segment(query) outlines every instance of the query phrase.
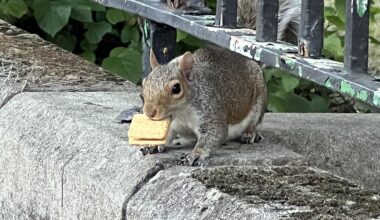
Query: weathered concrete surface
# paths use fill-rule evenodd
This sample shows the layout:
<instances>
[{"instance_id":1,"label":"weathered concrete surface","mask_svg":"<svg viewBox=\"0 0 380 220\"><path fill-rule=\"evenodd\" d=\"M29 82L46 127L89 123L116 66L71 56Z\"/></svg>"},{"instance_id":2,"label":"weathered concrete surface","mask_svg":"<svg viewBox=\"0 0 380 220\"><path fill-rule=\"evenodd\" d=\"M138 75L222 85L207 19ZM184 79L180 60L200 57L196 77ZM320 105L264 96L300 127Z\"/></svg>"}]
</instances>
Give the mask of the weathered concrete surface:
<instances>
[{"instance_id":1,"label":"weathered concrete surface","mask_svg":"<svg viewBox=\"0 0 380 220\"><path fill-rule=\"evenodd\" d=\"M163 154L162 158L152 156L142 157L138 150L127 145L127 125L114 123L113 119L121 110L141 103L136 92L127 96L126 93L23 93L16 96L0 110L0 172L1 205L0 209L6 217L23 216L36 216L52 218L70 218L77 215L81 218L113 219L117 216L121 216L124 200L133 194L134 190L139 188L139 183L162 168L166 164L174 164L175 160L184 150L172 150L170 154ZM278 157L282 161L288 158L300 158L296 154L274 145L274 149L267 151L260 149L269 159ZM237 159L231 156L231 150L225 149L222 154L231 158L231 163L238 163ZM266 158L258 158L252 147L249 156L261 160ZM248 154L240 160L249 160ZM276 156L270 153L280 151Z\"/></svg>"},{"instance_id":2,"label":"weathered concrete surface","mask_svg":"<svg viewBox=\"0 0 380 220\"><path fill-rule=\"evenodd\" d=\"M295 211L295 213L310 210L306 207L302 207L283 205L279 203L270 202L266 203L256 198L257 204L251 204L238 197L224 193L217 189L213 188L208 189L202 182L195 181L191 174L191 168L183 169L173 168L163 171L161 171L142 188L133 198L129 203L127 209L127 218L130 219L276 219L282 216L286 216Z\"/></svg>"},{"instance_id":3,"label":"weathered concrete surface","mask_svg":"<svg viewBox=\"0 0 380 220\"><path fill-rule=\"evenodd\" d=\"M272 141L277 141L288 148L304 156L310 164L332 172L339 175L353 180L367 187L380 191L380 114L310 114L276 114L265 119L264 128L267 135L277 137Z\"/></svg>"},{"instance_id":4,"label":"weathered concrete surface","mask_svg":"<svg viewBox=\"0 0 380 220\"><path fill-rule=\"evenodd\" d=\"M117 219L123 216L129 219L203 219L215 217L250 219L273 219L289 217L323 217L332 215L300 203L291 203L292 199L280 197L277 199L253 192L270 191L281 193L283 183L295 198L307 198L314 188L307 187L320 184L328 189L335 177L331 176L324 182L318 182L324 174L320 170L312 175L307 172L303 175L301 171L293 172L294 179L306 181L295 184L280 178L267 181L263 175L257 173L289 167L307 167L308 163L314 164L348 176L354 173L367 181L361 183L370 186L376 186L379 177L374 173L379 165L379 160L369 160L378 156L378 129L369 123L378 123L380 119L378 115L346 115L341 118L336 115L326 114L316 115L282 114L268 114L265 118L262 130L266 138L260 144L250 145L229 144L218 149L210 162L210 168L204 172L213 172L213 168L228 182L232 176L234 184L226 184L234 190L227 189L211 175L205 175L197 168L175 166L180 153L191 150L191 146L171 147L165 154L142 156L138 149L128 146L127 139L127 124L114 123L114 118L124 109L141 104L137 93L133 87L126 92L74 92L26 93L18 94L0 110L0 219L26 219L30 218L71 219ZM365 191L348 181L343 181L338 190L358 189L373 206L361 208L361 210L369 210L365 217L376 217L377 194ZM261 190L251 190L251 186L269 186ZM326 197L323 191L316 191L329 200L337 191ZM357 213L348 206L347 212L352 215ZM268 182L278 183L275 191L272 186ZM234 193L237 189L244 189L244 193ZM309 176L318 176L314 182ZM338 166L329 165L338 162L342 165ZM251 182L261 178L264 182ZM240 178L233 175L237 173L242 173ZM292 148L304 156L286 148ZM345 198L336 202L346 202ZM327 157L331 159L324 163Z\"/></svg>"},{"instance_id":5,"label":"weathered concrete surface","mask_svg":"<svg viewBox=\"0 0 380 220\"><path fill-rule=\"evenodd\" d=\"M285 219L380 218L380 196L353 183L309 166L316 166L348 178L366 187L380 191L379 129L375 125L380 123L380 115L292 114L267 114L262 128L265 139L261 143L253 145L242 145L231 143L216 150L207 169L176 166L177 160L182 153L192 149L191 143L170 147L165 154L142 156L138 149L128 146L127 137L128 125L115 123L114 119L123 109L141 105L137 92L138 88L98 67L47 42L35 35L27 33L0 20L0 219L216 219ZM120 91L124 92L94 92L90 91Z\"/></svg>"},{"instance_id":6,"label":"weathered concrete surface","mask_svg":"<svg viewBox=\"0 0 380 220\"><path fill-rule=\"evenodd\" d=\"M28 33L1 20L0 21L0 107L3 105L15 95L23 91L125 91L129 88L133 87L131 83L125 80L111 74L98 66L62 49L51 43L45 41L37 35Z\"/></svg>"},{"instance_id":7,"label":"weathered concrete surface","mask_svg":"<svg viewBox=\"0 0 380 220\"><path fill-rule=\"evenodd\" d=\"M126 196L132 193L134 187L148 175L155 172L159 168L154 157L146 157L142 158L137 150L127 147L125 126L112 123L115 113L121 109L129 106L127 97L113 94L75 93L60 94L56 93L23 93L15 98L0 111L0 162L1 166L0 179L2 214L25 218L29 215L55 219L59 217L63 219L75 218L112 219L121 215L123 202Z\"/></svg>"},{"instance_id":8,"label":"weathered concrete surface","mask_svg":"<svg viewBox=\"0 0 380 220\"><path fill-rule=\"evenodd\" d=\"M265 168L254 166L219 166L204 170L200 169L195 170L190 174L184 169L173 168L161 171L144 186L132 199L128 204L127 210L128 218L135 219L365 219L379 217L380 202L378 194L369 192L348 181L317 169L298 165L296 166L274 166Z\"/></svg>"}]
</instances>

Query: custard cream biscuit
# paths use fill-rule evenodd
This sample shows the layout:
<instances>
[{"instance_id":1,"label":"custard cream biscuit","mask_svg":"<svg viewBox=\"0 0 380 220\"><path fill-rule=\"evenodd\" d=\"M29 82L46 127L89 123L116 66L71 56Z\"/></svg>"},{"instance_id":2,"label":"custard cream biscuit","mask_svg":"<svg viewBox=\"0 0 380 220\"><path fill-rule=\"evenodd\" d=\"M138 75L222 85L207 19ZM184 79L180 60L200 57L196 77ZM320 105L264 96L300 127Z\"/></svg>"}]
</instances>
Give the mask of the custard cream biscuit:
<instances>
[{"instance_id":1,"label":"custard cream biscuit","mask_svg":"<svg viewBox=\"0 0 380 220\"><path fill-rule=\"evenodd\" d=\"M167 136L170 124L170 119L168 118L163 120L157 121L152 120L144 114L135 114L132 119L132 121L128 132L129 142L130 144L143 145L158 145L166 143L166 136Z\"/></svg>"}]
</instances>

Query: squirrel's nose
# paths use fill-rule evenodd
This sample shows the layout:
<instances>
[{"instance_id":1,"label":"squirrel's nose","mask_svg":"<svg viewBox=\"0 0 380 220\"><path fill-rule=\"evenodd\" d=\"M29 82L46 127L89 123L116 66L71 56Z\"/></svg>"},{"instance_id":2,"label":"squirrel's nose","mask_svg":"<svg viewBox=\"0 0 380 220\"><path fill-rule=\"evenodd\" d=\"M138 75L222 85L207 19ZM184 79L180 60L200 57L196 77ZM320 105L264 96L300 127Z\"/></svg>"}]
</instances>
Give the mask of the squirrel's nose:
<instances>
[{"instance_id":1,"label":"squirrel's nose","mask_svg":"<svg viewBox=\"0 0 380 220\"><path fill-rule=\"evenodd\" d=\"M154 118L156 116L157 112L158 111L154 110L150 113L149 114L148 116L151 118Z\"/></svg>"}]
</instances>

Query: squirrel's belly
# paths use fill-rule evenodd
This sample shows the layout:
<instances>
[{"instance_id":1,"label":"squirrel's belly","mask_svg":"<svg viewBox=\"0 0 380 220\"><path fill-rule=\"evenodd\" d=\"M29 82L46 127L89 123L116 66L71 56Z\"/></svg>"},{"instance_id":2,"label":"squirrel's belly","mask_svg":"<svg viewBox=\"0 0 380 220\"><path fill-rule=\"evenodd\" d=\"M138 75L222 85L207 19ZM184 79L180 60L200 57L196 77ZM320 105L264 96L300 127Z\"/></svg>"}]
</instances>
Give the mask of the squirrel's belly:
<instances>
[{"instance_id":1,"label":"squirrel's belly","mask_svg":"<svg viewBox=\"0 0 380 220\"><path fill-rule=\"evenodd\" d=\"M256 112L252 110L246 115L246 116L244 119L237 123L233 124L229 123L228 126L228 140L232 140L237 138L241 135L242 135L245 129L253 123L253 119L255 116Z\"/></svg>"}]
</instances>

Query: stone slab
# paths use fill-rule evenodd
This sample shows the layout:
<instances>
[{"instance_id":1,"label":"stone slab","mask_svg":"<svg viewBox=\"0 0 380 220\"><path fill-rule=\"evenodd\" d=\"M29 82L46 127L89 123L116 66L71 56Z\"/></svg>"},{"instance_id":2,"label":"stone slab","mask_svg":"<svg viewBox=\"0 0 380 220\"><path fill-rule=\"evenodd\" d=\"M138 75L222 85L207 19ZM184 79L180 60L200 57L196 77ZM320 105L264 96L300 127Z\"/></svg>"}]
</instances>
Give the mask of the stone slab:
<instances>
[{"instance_id":1,"label":"stone slab","mask_svg":"<svg viewBox=\"0 0 380 220\"><path fill-rule=\"evenodd\" d=\"M380 203L379 194L368 191L346 180L321 170L299 165L294 166L273 166L269 167L255 166L220 166L203 169L179 169L175 167L159 172L151 179L143 187L130 201L127 206L126 219L237 219L258 219L263 220L288 219L375 219L379 217Z\"/></svg>"},{"instance_id":2,"label":"stone slab","mask_svg":"<svg viewBox=\"0 0 380 220\"><path fill-rule=\"evenodd\" d=\"M264 127L264 135L270 135L273 139L273 143L278 143L304 156L311 165L330 171L336 174L350 179L369 188L380 191L380 114L354 114L305 113L301 114L273 114L265 118Z\"/></svg>"},{"instance_id":3,"label":"stone slab","mask_svg":"<svg viewBox=\"0 0 380 220\"><path fill-rule=\"evenodd\" d=\"M18 94L0 110L0 218L9 219L47 219L116 219L120 218L135 219L143 218L156 219L162 217L175 218L174 213L166 212L165 204L177 204L176 210L183 218L187 212L190 218L206 218L225 213L231 217L253 216L259 212L273 218L289 215L289 211L302 212L310 207L295 207L270 201L260 205L253 204L230 192L224 192L217 184L213 186L193 175L197 168L176 166L177 158L184 152L192 150L191 142L169 148L165 154L142 156L138 149L128 146L127 137L128 124L115 123L115 117L124 109L142 105L138 94L134 88L124 92L30 92ZM360 156L369 155L376 156L378 139L376 128L370 125L380 119L378 115L347 115L343 117L327 114L312 114L303 116L299 114L267 114L262 128L265 139L260 144L243 146L236 143L230 143L217 150L210 162L210 169L225 167L239 167L249 175L255 167L261 170L290 166L302 167L309 164L324 165L319 159L328 156L336 161L342 160L345 169L357 170L364 169L361 175L373 182L376 176L370 168L377 165L378 161L354 164L353 160L360 161L365 159ZM363 142L367 144L361 148L362 154L348 154ZM345 161L339 156L344 149L352 149L347 152L349 159ZM183 196L196 207L189 210L185 202L180 202ZM341 172L333 166L325 166L335 172ZM273 213L274 206L281 210ZM207 204L208 209L200 207ZM336 149L329 152L325 149ZM217 198L223 198L221 202ZM161 204L161 208L155 207Z\"/></svg>"},{"instance_id":4,"label":"stone slab","mask_svg":"<svg viewBox=\"0 0 380 220\"><path fill-rule=\"evenodd\" d=\"M28 33L0 19L0 108L4 105L15 95L24 91L38 91L42 92L61 91L126 91L134 87L132 83L112 74L96 65L53 44L44 40L37 35Z\"/></svg>"}]
</instances>

